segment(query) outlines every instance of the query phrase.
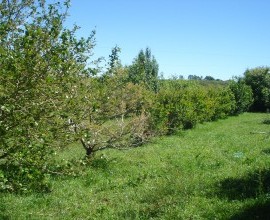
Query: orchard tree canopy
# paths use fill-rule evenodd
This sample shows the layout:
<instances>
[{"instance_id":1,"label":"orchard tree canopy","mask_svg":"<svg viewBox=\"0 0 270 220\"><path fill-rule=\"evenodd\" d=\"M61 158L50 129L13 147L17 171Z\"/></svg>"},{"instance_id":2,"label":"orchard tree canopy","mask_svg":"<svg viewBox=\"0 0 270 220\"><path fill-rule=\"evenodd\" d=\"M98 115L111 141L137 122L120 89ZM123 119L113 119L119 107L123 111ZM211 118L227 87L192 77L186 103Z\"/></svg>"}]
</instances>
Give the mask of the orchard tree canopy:
<instances>
[{"instance_id":1,"label":"orchard tree canopy","mask_svg":"<svg viewBox=\"0 0 270 220\"><path fill-rule=\"evenodd\" d=\"M143 106L147 92L144 88L126 81L126 70L122 69L118 57L120 51L118 47L113 48L109 64L108 77L101 83L97 77L90 77L98 68L88 68L95 41L95 31L87 38L77 39L76 34L77 26L70 30L64 27L70 2L66 0L62 3L49 4L44 0L12 0L0 2L0 13L1 17L0 30L0 124L0 190L17 191L26 190L44 190L48 189L47 177L52 173L51 169L57 165L52 159L52 153L76 141L80 141L89 157L95 151L109 147L136 146L145 141L145 130L147 126L148 116L144 111ZM155 82L157 73L157 67L155 59L151 57L150 50L147 50L145 60L147 64L143 68L148 75L144 78L149 83Z\"/></svg>"},{"instance_id":2,"label":"orchard tree canopy","mask_svg":"<svg viewBox=\"0 0 270 220\"><path fill-rule=\"evenodd\" d=\"M67 17L67 11L69 7L69 0L62 3L48 4L43 0L5 0L0 2L0 67L0 158L1 162L0 173L0 188L15 191L19 189L27 189L31 184L35 188L43 188L46 184L46 175L48 167L49 156L55 147L65 146L72 136L68 134L67 118L80 118L84 113L79 106L87 98L84 94L85 86L80 82L90 73L86 66L95 42L95 32L88 38L76 39L75 34L77 29L76 25L72 30L64 28L63 24Z\"/></svg>"}]
</instances>

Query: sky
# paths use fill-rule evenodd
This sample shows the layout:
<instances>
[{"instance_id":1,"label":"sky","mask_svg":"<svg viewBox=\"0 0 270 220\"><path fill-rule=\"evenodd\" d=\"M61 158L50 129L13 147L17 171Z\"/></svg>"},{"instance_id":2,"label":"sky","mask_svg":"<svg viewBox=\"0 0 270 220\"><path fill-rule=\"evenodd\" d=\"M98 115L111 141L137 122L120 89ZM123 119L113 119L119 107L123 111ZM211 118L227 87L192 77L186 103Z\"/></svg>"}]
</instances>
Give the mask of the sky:
<instances>
[{"instance_id":1,"label":"sky","mask_svg":"<svg viewBox=\"0 0 270 220\"><path fill-rule=\"evenodd\" d=\"M182 75L186 78L190 75L204 76L211 76L217 79L228 80L235 76L242 76L247 68L270 65L270 0L72 0L67 26L76 24L82 28L78 31L78 37L87 37L95 28L96 32L96 46L93 51L96 57L103 57L107 59L113 47L117 44L121 49L120 59L123 65L130 65L141 49L150 48L159 65L159 71L165 78Z\"/></svg>"}]
</instances>

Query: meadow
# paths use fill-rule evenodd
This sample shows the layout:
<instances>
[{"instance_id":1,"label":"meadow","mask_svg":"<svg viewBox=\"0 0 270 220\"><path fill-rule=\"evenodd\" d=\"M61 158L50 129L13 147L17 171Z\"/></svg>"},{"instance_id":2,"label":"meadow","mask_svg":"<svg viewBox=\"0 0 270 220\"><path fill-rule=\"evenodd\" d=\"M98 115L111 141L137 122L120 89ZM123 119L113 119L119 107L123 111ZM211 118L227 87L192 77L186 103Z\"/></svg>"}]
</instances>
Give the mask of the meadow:
<instances>
[{"instance_id":1,"label":"meadow","mask_svg":"<svg viewBox=\"0 0 270 220\"><path fill-rule=\"evenodd\" d=\"M193 129L179 132L175 135L154 138L151 142L142 146L126 150L107 149L96 153L80 175L72 177L56 177L51 179L52 191L48 193L32 193L20 194L0 193L0 219L270 219L270 136L269 125L262 122L270 118L269 114L255 113L245 113L238 116L216 121L199 124ZM59 155L61 159L84 157L84 152L80 145L72 145Z\"/></svg>"}]
</instances>

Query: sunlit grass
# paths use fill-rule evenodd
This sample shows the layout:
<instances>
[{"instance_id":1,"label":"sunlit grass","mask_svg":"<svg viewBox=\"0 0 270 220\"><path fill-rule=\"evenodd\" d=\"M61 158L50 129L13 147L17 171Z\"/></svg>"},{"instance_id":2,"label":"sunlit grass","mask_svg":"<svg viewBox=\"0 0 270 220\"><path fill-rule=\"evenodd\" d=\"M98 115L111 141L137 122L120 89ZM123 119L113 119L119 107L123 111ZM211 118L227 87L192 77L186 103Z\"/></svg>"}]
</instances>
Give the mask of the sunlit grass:
<instances>
[{"instance_id":1,"label":"sunlit grass","mask_svg":"<svg viewBox=\"0 0 270 220\"><path fill-rule=\"evenodd\" d=\"M258 217L265 218L265 213L269 218L270 205L270 138L267 133L270 129L269 125L262 123L265 118L265 114L255 114L247 113L239 116L200 125L194 129L180 132L174 136L157 138L151 143L134 149L122 151L112 150L105 150L97 153L91 164L79 177L71 177L52 180L53 192L46 194L17 195L7 194L1 194L0 207L0 219L245 219ZM69 159L81 155L83 150L79 144L64 152L62 156Z\"/></svg>"}]
</instances>

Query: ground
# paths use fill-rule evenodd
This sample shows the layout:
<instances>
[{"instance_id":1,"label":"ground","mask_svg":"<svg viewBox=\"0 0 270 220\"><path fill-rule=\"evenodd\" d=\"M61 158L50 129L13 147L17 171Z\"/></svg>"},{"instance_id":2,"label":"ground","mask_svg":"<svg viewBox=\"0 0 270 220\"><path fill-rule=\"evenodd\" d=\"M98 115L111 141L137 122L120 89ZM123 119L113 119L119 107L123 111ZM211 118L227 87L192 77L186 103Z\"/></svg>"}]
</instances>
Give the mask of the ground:
<instances>
[{"instance_id":1,"label":"ground","mask_svg":"<svg viewBox=\"0 0 270 220\"><path fill-rule=\"evenodd\" d=\"M97 153L91 163L79 177L52 178L52 192L45 194L30 194L26 195L0 194L0 219L270 219L270 132L270 125L262 124L263 120L270 118L268 114L252 113L246 113L239 116L213 122L198 125L195 129L183 131L173 136L156 138L149 144L129 150L121 151L109 149ZM66 159L82 157L84 152L80 145L73 145L59 156Z\"/></svg>"}]
</instances>

